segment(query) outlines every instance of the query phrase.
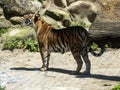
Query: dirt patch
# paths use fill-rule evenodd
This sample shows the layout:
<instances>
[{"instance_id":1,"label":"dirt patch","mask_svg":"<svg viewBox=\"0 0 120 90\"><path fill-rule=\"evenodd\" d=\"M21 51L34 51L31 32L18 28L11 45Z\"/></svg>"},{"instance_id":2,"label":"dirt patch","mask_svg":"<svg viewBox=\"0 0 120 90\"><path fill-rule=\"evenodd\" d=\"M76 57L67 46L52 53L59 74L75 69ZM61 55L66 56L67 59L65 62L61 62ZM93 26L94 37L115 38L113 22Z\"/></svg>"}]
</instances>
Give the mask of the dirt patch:
<instances>
[{"instance_id":1,"label":"dirt patch","mask_svg":"<svg viewBox=\"0 0 120 90\"><path fill-rule=\"evenodd\" d=\"M0 72L1 72L6 75L7 79L5 79L5 77L0 76L5 80L7 80L5 84L4 85L6 86L6 90L110 90L111 88L112 87L119 82L120 82L120 49L115 50L114 48L114 50L110 50L106 52L100 57L95 57L90 54L89 53L89 57L91 61L92 66L91 71L91 75L71 75L71 71L76 69L76 63L73 58L70 52L64 54L54 53L51 54L50 63L50 70L45 72L43 72L39 71L39 70L41 66L41 58L39 54L39 52L27 52L29 51L24 52L21 50L15 50L12 52L6 50L4 51L0 51ZM83 65L83 67L82 72L85 68L85 65Z\"/></svg>"}]
</instances>

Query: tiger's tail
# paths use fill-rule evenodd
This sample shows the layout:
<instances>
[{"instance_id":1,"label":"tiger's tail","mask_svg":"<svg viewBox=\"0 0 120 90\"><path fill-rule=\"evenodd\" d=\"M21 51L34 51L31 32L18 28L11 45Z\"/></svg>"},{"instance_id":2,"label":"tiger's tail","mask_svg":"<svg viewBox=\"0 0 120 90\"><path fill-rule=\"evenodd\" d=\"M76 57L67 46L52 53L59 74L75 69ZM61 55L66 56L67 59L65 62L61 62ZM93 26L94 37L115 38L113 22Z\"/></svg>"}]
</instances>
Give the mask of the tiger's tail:
<instances>
[{"instance_id":1,"label":"tiger's tail","mask_svg":"<svg viewBox=\"0 0 120 90\"><path fill-rule=\"evenodd\" d=\"M89 51L93 56L94 56L98 57L102 55L103 54L105 50L104 46L102 47L100 47L100 52L98 53L95 52L90 46Z\"/></svg>"}]
</instances>

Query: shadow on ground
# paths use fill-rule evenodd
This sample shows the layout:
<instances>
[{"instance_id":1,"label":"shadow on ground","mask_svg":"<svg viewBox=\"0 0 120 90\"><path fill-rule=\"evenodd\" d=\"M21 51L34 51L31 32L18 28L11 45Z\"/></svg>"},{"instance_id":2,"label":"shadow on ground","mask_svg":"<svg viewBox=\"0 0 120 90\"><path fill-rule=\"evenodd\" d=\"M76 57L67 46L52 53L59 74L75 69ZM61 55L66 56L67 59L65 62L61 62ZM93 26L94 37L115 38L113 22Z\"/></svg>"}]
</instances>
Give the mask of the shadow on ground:
<instances>
[{"instance_id":1,"label":"shadow on ground","mask_svg":"<svg viewBox=\"0 0 120 90\"><path fill-rule=\"evenodd\" d=\"M80 75L75 75L77 79L78 78L93 78L105 80L116 81L120 81L120 76L111 76L96 74L92 74L88 75L78 74ZM67 74L71 74L72 71L71 70L67 70L58 68L48 68L50 69L46 72L50 72L48 71L53 72L62 73ZM40 68L32 68L20 67L16 67L14 68L9 68L12 70L17 70L30 71L40 71Z\"/></svg>"}]
</instances>

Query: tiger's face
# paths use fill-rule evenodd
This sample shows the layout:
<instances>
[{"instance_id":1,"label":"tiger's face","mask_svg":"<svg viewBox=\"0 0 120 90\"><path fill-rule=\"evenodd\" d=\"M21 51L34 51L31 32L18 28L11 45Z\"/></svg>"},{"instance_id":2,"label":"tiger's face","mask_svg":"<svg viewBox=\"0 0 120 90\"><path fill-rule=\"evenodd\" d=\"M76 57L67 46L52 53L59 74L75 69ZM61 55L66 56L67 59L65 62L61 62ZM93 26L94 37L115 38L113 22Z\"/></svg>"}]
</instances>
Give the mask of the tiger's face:
<instances>
[{"instance_id":1,"label":"tiger's face","mask_svg":"<svg viewBox=\"0 0 120 90\"><path fill-rule=\"evenodd\" d=\"M43 23L43 21L40 16L39 11L38 11L34 14L30 14L24 15L24 24L28 26L34 27L34 28L39 25L39 27L41 27Z\"/></svg>"},{"instance_id":2,"label":"tiger's face","mask_svg":"<svg viewBox=\"0 0 120 90\"><path fill-rule=\"evenodd\" d=\"M30 26L33 28L34 28L35 31L38 35L40 31L45 31L43 30L49 29L50 30L54 28L49 24L44 21L45 20L41 18L39 11L38 11L34 14L30 14L24 15L24 21L25 25Z\"/></svg>"},{"instance_id":3,"label":"tiger's face","mask_svg":"<svg viewBox=\"0 0 120 90\"><path fill-rule=\"evenodd\" d=\"M25 16L24 14L24 19L22 24L25 25L29 26L33 26L33 14L26 14Z\"/></svg>"}]
</instances>

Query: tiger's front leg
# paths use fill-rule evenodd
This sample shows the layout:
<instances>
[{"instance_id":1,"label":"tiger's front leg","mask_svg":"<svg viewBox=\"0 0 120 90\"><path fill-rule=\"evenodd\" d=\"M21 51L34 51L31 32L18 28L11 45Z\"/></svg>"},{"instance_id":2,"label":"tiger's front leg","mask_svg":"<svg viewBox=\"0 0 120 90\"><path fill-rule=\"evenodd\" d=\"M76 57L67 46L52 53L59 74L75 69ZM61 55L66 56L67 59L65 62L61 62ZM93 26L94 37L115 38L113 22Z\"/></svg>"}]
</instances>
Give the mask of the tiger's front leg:
<instances>
[{"instance_id":1,"label":"tiger's front leg","mask_svg":"<svg viewBox=\"0 0 120 90\"><path fill-rule=\"evenodd\" d=\"M42 66L40 70L42 71L46 71L48 69L49 63L50 54L47 50L43 51L43 49L40 50L42 61Z\"/></svg>"}]
</instances>

